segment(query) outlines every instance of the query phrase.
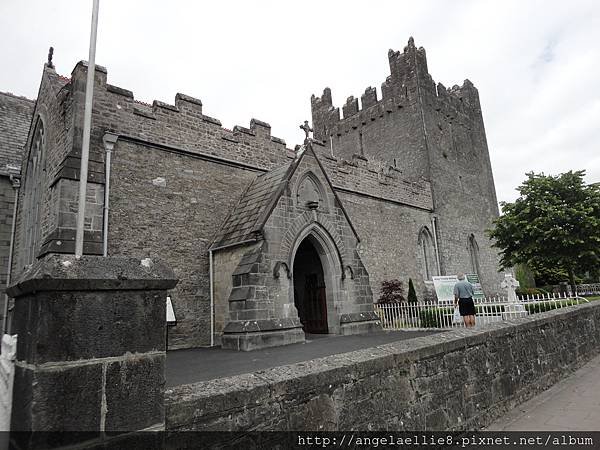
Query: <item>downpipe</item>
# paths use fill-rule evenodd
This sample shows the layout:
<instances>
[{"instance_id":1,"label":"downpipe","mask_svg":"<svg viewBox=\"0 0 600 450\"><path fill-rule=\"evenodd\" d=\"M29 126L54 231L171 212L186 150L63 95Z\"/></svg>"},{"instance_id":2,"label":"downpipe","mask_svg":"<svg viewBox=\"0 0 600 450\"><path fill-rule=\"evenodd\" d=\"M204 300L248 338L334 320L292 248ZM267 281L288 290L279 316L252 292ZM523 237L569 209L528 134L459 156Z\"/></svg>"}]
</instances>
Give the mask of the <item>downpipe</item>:
<instances>
[{"instance_id":1,"label":"downpipe","mask_svg":"<svg viewBox=\"0 0 600 450\"><path fill-rule=\"evenodd\" d=\"M105 163L105 178L104 195L103 218L103 256L108 257L108 236L109 214L110 185L111 169L111 155L115 144L119 136L112 133L105 133L103 137L103 142L106 154Z\"/></svg>"}]
</instances>

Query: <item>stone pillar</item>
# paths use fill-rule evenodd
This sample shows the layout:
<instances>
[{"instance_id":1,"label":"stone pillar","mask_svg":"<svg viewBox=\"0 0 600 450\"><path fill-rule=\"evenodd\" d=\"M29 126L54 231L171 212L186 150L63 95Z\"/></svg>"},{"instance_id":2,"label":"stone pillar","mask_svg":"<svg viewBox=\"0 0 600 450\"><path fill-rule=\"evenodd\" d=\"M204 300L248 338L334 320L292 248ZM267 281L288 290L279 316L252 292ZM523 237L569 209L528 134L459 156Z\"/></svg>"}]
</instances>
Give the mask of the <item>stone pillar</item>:
<instances>
[{"instance_id":1,"label":"stone pillar","mask_svg":"<svg viewBox=\"0 0 600 450\"><path fill-rule=\"evenodd\" d=\"M12 431L86 431L86 434L67 433L53 434L52 446L68 444L73 440L105 439L114 432L164 429L165 343L166 320L165 316L166 290L174 287L177 281L172 270L162 262L143 259L85 256L78 260L71 255L49 255L34 264L7 292L15 299L12 332L18 335L18 340L11 427ZM41 435L35 433L15 433L19 447L35 448Z\"/></svg>"}]
</instances>

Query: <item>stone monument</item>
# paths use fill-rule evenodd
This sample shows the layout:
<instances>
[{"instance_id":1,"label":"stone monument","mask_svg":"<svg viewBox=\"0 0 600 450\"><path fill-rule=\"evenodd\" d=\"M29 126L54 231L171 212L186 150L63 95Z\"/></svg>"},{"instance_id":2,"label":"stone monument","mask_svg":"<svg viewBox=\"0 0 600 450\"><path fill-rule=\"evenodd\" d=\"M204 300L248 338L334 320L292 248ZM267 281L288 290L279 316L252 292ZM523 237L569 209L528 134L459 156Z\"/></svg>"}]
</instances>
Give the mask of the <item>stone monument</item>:
<instances>
[{"instance_id":1,"label":"stone monument","mask_svg":"<svg viewBox=\"0 0 600 450\"><path fill-rule=\"evenodd\" d=\"M505 279L501 283L501 288L506 289L508 302L509 304L505 306L505 310L502 314L503 320L527 316L528 313L523 304L519 302L519 300L516 294L516 290L520 285L519 281L514 278L512 274L505 274Z\"/></svg>"}]
</instances>

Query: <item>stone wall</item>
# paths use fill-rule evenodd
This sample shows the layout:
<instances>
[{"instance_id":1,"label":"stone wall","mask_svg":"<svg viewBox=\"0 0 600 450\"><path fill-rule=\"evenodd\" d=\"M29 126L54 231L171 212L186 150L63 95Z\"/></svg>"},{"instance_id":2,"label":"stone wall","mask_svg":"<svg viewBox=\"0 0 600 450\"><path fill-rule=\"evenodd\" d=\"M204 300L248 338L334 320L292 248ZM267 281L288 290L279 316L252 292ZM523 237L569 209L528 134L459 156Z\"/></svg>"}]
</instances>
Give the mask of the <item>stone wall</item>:
<instances>
[{"instance_id":1,"label":"stone wall","mask_svg":"<svg viewBox=\"0 0 600 450\"><path fill-rule=\"evenodd\" d=\"M52 69L46 66L43 72L38 98L32 112L31 124L28 128L29 132L24 147L21 163L22 188L19 193L19 205L16 218L13 270L15 276L22 272L27 263L26 258L28 251L24 242L26 224L24 206L25 202L25 194L28 184L37 184L41 192L40 205L40 219L37 225L39 229L39 244L43 245L58 228L59 213L58 208L59 199L61 163L64 158L67 148L71 145L72 137L73 112L72 103L69 99L68 80L60 76ZM43 132L43 143L41 155L41 163L43 167L40 178L36 179L31 175L28 162L30 158L32 149L32 142L41 128ZM37 256L41 252L41 246L33 250Z\"/></svg>"},{"instance_id":2,"label":"stone wall","mask_svg":"<svg viewBox=\"0 0 600 450\"><path fill-rule=\"evenodd\" d=\"M180 281L171 295L178 324L169 330L169 349L210 345L210 306L208 249L219 229L230 212L235 206L245 188L256 175L256 170L237 168L217 162L165 151L150 145L119 138L113 151L110 202L108 252L110 256L128 256L160 258L172 267Z\"/></svg>"},{"instance_id":3,"label":"stone wall","mask_svg":"<svg viewBox=\"0 0 600 450\"><path fill-rule=\"evenodd\" d=\"M422 227L430 225L431 220L429 211L416 208L411 208L374 198L366 198L362 196L350 193L340 193L340 197L361 239L359 247L359 253L370 276L374 302L378 299L382 281L397 279L404 281L405 295L408 290L408 279L413 278L420 302L424 299L425 288L420 263L421 254L417 243L419 231Z\"/></svg>"},{"instance_id":4,"label":"stone wall","mask_svg":"<svg viewBox=\"0 0 600 450\"><path fill-rule=\"evenodd\" d=\"M18 175L20 170L23 148L26 142L31 122L32 114L35 102L23 97L18 97L8 93L0 92L0 291L5 290L8 271L8 264L13 216L13 209L15 198L15 190L10 175ZM4 303L2 298L0 304Z\"/></svg>"},{"instance_id":5,"label":"stone wall","mask_svg":"<svg viewBox=\"0 0 600 450\"><path fill-rule=\"evenodd\" d=\"M0 176L0 292L5 290L8 272L8 265L10 245L11 235L11 228L15 197L15 190L9 177Z\"/></svg>"},{"instance_id":6,"label":"stone wall","mask_svg":"<svg viewBox=\"0 0 600 450\"><path fill-rule=\"evenodd\" d=\"M166 423L169 430L398 430L469 430L485 426L511 408L534 396L600 353L600 302L551 311L507 322L496 323L479 330L457 330L261 371L254 373L175 387L166 392Z\"/></svg>"},{"instance_id":7,"label":"stone wall","mask_svg":"<svg viewBox=\"0 0 600 450\"><path fill-rule=\"evenodd\" d=\"M438 232L442 270L447 274L471 271L468 243L469 236L473 235L479 248L478 259L480 279L488 294L496 293L493 288L498 289L503 274L498 274L498 255L484 231L492 227L492 222L498 215L498 208L478 93L470 81L466 80L462 87L455 86L448 90L440 83L435 87L432 82L425 83L421 91L424 101L424 120L427 130L430 158L431 179L435 213L439 222Z\"/></svg>"}]
</instances>

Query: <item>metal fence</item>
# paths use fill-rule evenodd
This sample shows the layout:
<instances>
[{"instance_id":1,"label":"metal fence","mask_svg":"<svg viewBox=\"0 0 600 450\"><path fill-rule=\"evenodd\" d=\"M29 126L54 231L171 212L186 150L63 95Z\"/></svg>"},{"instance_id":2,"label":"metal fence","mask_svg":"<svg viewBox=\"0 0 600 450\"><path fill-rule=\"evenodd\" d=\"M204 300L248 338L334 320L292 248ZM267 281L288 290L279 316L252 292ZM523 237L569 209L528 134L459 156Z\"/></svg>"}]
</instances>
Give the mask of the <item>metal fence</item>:
<instances>
[{"instance_id":1,"label":"metal fence","mask_svg":"<svg viewBox=\"0 0 600 450\"><path fill-rule=\"evenodd\" d=\"M454 320L454 306L450 304L442 304L435 302L375 304L375 311L380 318L383 329L390 330L419 329L446 329L460 327L464 327L462 317L458 321ZM487 297L474 300L476 311L476 326L481 326L490 323L519 317L588 302L585 298L563 294L548 294L543 296L539 295L524 296L516 302L511 302L505 297Z\"/></svg>"}]
</instances>

